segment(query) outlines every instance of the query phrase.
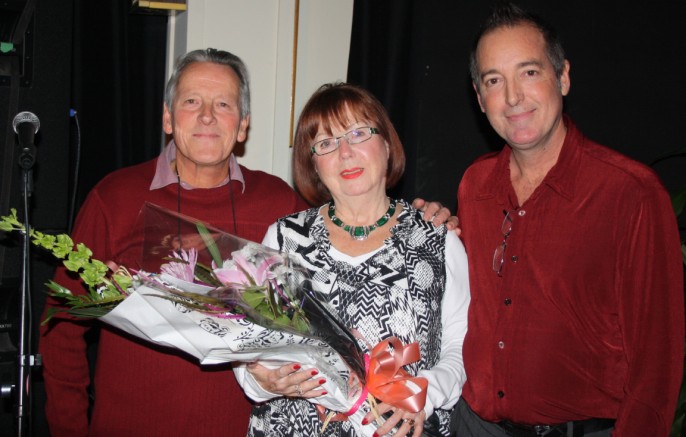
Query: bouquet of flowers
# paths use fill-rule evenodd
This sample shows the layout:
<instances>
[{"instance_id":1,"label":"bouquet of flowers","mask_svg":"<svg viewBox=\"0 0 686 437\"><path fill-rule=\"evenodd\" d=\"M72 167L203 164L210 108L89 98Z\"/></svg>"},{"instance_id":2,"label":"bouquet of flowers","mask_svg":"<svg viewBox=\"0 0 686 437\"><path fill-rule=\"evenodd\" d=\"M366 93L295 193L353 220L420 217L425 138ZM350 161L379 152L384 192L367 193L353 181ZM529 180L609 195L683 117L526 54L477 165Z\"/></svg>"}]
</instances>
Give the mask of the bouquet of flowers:
<instances>
[{"instance_id":1,"label":"bouquet of flowers","mask_svg":"<svg viewBox=\"0 0 686 437\"><path fill-rule=\"evenodd\" d=\"M66 303L62 308L51 308L44 323L63 311L75 317L95 318L144 340L182 350L198 359L201 364L214 364L235 361L272 361L276 363L296 362L315 367L325 376L326 382L322 387L328 394L309 400L331 411L352 414L369 393L385 401L391 391L393 399L410 398L415 408L423 409L426 386L424 378L412 378L401 369L403 365L418 359L418 346L415 355L402 352L405 346L391 340L377 346L370 357L364 355L354 337L312 290L308 274L291 256L218 230L201 222L147 203L143 210L145 229L141 270L134 271L118 265L113 271L103 262L93 259L91 251L82 244L74 245L70 237L65 235L51 236L29 229L32 242L52 252L70 270L78 273L89 291L78 295L52 281L47 284L51 295ZM13 209L11 215L0 217L0 230L25 232Z\"/></svg>"}]
</instances>

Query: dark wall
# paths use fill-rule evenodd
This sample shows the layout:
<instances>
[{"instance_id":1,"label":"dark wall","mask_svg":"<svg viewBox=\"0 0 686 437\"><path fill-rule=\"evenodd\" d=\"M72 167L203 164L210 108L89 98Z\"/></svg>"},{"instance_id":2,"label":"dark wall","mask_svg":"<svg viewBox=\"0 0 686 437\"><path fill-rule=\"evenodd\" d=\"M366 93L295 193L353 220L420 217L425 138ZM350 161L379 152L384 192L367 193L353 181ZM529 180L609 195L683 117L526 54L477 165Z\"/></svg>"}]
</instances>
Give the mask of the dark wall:
<instances>
[{"instance_id":1,"label":"dark wall","mask_svg":"<svg viewBox=\"0 0 686 437\"><path fill-rule=\"evenodd\" d=\"M495 135L478 107L468 76L468 58L474 36L494 0L441 1L437 0L395 0L373 1L357 0L356 4L348 79L369 88L385 103L407 149L409 160L401 195L409 199L417 196L439 200L455 210L457 185L466 167L479 155L502 148L502 141ZM522 0L516 3L547 18L559 30L571 64L571 91L565 102L565 109L588 136L645 163L665 152L686 146L680 127L686 120L686 106L680 102L686 95L686 81L682 80L681 61L686 50L686 27L681 23L686 13L686 3L675 0L657 0L653 2ZM656 167L669 189L686 185L685 173L686 157L659 163Z\"/></svg>"}]
</instances>

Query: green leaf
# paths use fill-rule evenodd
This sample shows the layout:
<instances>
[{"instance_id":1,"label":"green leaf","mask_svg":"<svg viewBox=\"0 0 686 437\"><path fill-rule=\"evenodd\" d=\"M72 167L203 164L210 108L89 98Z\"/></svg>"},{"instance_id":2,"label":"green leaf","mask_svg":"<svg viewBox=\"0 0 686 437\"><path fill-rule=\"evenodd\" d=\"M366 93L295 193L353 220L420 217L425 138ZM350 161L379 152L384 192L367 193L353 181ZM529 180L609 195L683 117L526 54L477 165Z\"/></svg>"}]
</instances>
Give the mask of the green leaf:
<instances>
[{"instance_id":1,"label":"green leaf","mask_svg":"<svg viewBox=\"0 0 686 437\"><path fill-rule=\"evenodd\" d=\"M62 259L66 257L73 249L74 245L73 241L68 235L64 234L59 234L56 238L55 246L53 249L53 254L58 258Z\"/></svg>"},{"instance_id":2,"label":"green leaf","mask_svg":"<svg viewBox=\"0 0 686 437\"><path fill-rule=\"evenodd\" d=\"M64 301L64 308L49 307L46 313L46 318L40 323L45 326L57 313L66 313L76 318L88 318L86 319L101 317L108 313L128 296L117 292L111 296L105 296L93 291L89 294L73 295L70 291L51 280L47 285L52 291L50 295Z\"/></svg>"},{"instance_id":3,"label":"green leaf","mask_svg":"<svg viewBox=\"0 0 686 437\"><path fill-rule=\"evenodd\" d=\"M43 326L47 324L54 316L56 314L59 312L64 312L59 309L53 307L49 307L47 310L45 319L41 322L41 326Z\"/></svg>"},{"instance_id":4,"label":"green leaf","mask_svg":"<svg viewBox=\"0 0 686 437\"><path fill-rule=\"evenodd\" d=\"M127 275L119 274L116 274L112 275L112 280L116 282L120 289L125 290L126 290L132 287L133 281L131 277Z\"/></svg>"},{"instance_id":5,"label":"green leaf","mask_svg":"<svg viewBox=\"0 0 686 437\"><path fill-rule=\"evenodd\" d=\"M98 260L92 259L92 251L81 242L74 248L73 240L67 234L60 234L55 236L30 229L29 233L32 243L37 246L51 251L55 257L63 259L63 263L68 270L79 273L83 282L88 286L89 293L75 295L68 289L53 281L49 281L46 285L49 295L62 301L63 308L50 307L42 324L46 323L58 313L63 312L79 318L102 317L129 295L125 292L132 284L132 277L121 274L114 274L110 280L107 276L109 269L105 264ZM21 231L25 228L17 219L16 210L12 208L10 216L0 216L0 229L8 231Z\"/></svg>"},{"instance_id":6,"label":"green leaf","mask_svg":"<svg viewBox=\"0 0 686 437\"><path fill-rule=\"evenodd\" d=\"M85 283L91 286L95 286L102 283L108 270L107 266L103 263L97 260L92 260L92 262L87 263L82 266L83 270L80 274L80 276Z\"/></svg>"},{"instance_id":7,"label":"green leaf","mask_svg":"<svg viewBox=\"0 0 686 437\"><path fill-rule=\"evenodd\" d=\"M73 295L73 294L70 290L55 282L51 280L49 282L45 284L47 288L51 290L55 293L61 293L67 295Z\"/></svg>"},{"instance_id":8,"label":"green leaf","mask_svg":"<svg viewBox=\"0 0 686 437\"><path fill-rule=\"evenodd\" d=\"M243 301L247 304L253 308L257 308L261 304L265 302L266 298L263 292L259 290L251 288L252 289L247 289L243 292L241 296Z\"/></svg>"},{"instance_id":9,"label":"green leaf","mask_svg":"<svg viewBox=\"0 0 686 437\"><path fill-rule=\"evenodd\" d=\"M253 287L258 286L256 287L260 287L260 286L256 284L256 282L252 276L250 274L243 266L237 263L234 263L235 267L243 273L244 277L248 280L249 284L249 286Z\"/></svg>"},{"instance_id":10,"label":"green leaf","mask_svg":"<svg viewBox=\"0 0 686 437\"><path fill-rule=\"evenodd\" d=\"M103 316L107 314L117 306L115 305L103 305L103 306L84 308L71 308L66 310L67 313L77 318L83 318L87 319L98 318Z\"/></svg>"},{"instance_id":11,"label":"green leaf","mask_svg":"<svg viewBox=\"0 0 686 437\"><path fill-rule=\"evenodd\" d=\"M12 208L9 216L0 216L0 230L8 232L15 231L15 230L19 231L23 231L24 227L22 223L20 223L17 217L17 213L16 209Z\"/></svg>"},{"instance_id":12,"label":"green leaf","mask_svg":"<svg viewBox=\"0 0 686 437\"><path fill-rule=\"evenodd\" d=\"M81 268L82 264L79 262L69 261L71 260L67 259L62 262L69 271L78 272Z\"/></svg>"},{"instance_id":13,"label":"green leaf","mask_svg":"<svg viewBox=\"0 0 686 437\"><path fill-rule=\"evenodd\" d=\"M272 287L268 287L267 291L266 289L267 300L272 312L275 316L279 316L283 314L283 312L280 307L275 298L274 291Z\"/></svg>"},{"instance_id":14,"label":"green leaf","mask_svg":"<svg viewBox=\"0 0 686 437\"><path fill-rule=\"evenodd\" d=\"M76 247L76 252L82 257L86 259L90 259L92 256L92 251L86 246L82 243L78 243Z\"/></svg>"},{"instance_id":15,"label":"green leaf","mask_svg":"<svg viewBox=\"0 0 686 437\"><path fill-rule=\"evenodd\" d=\"M296 312L294 315L293 319L291 321L291 326L300 332L307 333L309 332L309 324L304 318L300 316L300 312Z\"/></svg>"},{"instance_id":16,"label":"green leaf","mask_svg":"<svg viewBox=\"0 0 686 437\"><path fill-rule=\"evenodd\" d=\"M194 274L195 278L201 282L208 284L215 287L219 287L223 285L214 275L209 267L205 265L200 263L196 263Z\"/></svg>"},{"instance_id":17,"label":"green leaf","mask_svg":"<svg viewBox=\"0 0 686 437\"><path fill-rule=\"evenodd\" d=\"M42 233L37 231L33 233L34 240L33 238L33 243L48 250L52 250L54 246L56 241L56 237L52 235Z\"/></svg>"},{"instance_id":18,"label":"green leaf","mask_svg":"<svg viewBox=\"0 0 686 437\"><path fill-rule=\"evenodd\" d=\"M686 188L681 189L681 190L670 193L673 208L677 217L681 215L684 209L686 202Z\"/></svg>"},{"instance_id":19,"label":"green leaf","mask_svg":"<svg viewBox=\"0 0 686 437\"><path fill-rule=\"evenodd\" d=\"M223 266L223 261L220 253L215 241L206 226L202 222L196 223L196 227L204 242L207 248L210 253L212 258L216 265L220 268Z\"/></svg>"},{"instance_id":20,"label":"green leaf","mask_svg":"<svg viewBox=\"0 0 686 437\"><path fill-rule=\"evenodd\" d=\"M112 285L108 285L110 286L106 286L99 289L100 298L101 300L116 299L120 296L121 296L121 292L117 288Z\"/></svg>"},{"instance_id":21,"label":"green leaf","mask_svg":"<svg viewBox=\"0 0 686 437\"><path fill-rule=\"evenodd\" d=\"M275 317L274 322L279 325L284 326L290 326L290 322L291 320L284 314L278 315L280 316Z\"/></svg>"},{"instance_id":22,"label":"green leaf","mask_svg":"<svg viewBox=\"0 0 686 437\"><path fill-rule=\"evenodd\" d=\"M213 296L191 292L183 291L173 288L165 288L166 292L186 299L194 302L201 305L207 304L218 307L226 307L225 302L220 299Z\"/></svg>"},{"instance_id":23,"label":"green leaf","mask_svg":"<svg viewBox=\"0 0 686 437\"><path fill-rule=\"evenodd\" d=\"M13 231L14 228L13 228L12 224L5 220L3 219L5 218L4 216L2 221L0 221L0 230L2 231L9 232Z\"/></svg>"},{"instance_id":24,"label":"green leaf","mask_svg":"<svg viewBox=\"0 0 686 437\"><path fill-rule=\"evenodd\" d=\"M66 260L62 263L71 271L77 272L89 263L92 252L81 243L77 247L77 251L70 252Z\"/></svg>"}]
</instances>

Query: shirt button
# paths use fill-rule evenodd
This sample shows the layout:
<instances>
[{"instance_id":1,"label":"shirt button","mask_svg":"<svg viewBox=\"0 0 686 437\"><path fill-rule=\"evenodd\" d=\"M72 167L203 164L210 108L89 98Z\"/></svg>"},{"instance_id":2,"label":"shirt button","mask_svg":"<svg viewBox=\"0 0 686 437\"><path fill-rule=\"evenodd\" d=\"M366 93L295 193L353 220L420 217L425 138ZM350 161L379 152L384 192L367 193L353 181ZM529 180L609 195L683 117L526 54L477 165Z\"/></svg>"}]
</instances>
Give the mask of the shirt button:
<instances>
[{"instance_id":1,"label":"shirt button","mask_svg":"<svg viewBox=\"0 0 686 437\"><path fill-rule=\"evenodd\" d=\"M518 210L518 215L521 217L525 216L526 212L525 210L520 210L519 212Z\"/></svg>"},{"instance_id":2,"label":"shirt button","mask_svg":"<svg viewBox=\"0 0 686 437\"><path fill-rule=\"evenodd\" d=\"M504 304L508 306L511 305L512 302L510 298L506 298L504 301Z\"/></svg>"},{"instance_id":3,"label":"shirt button","mask_svg":"<svg viewBox=\"0 0 686 437\"><path fill-rule=\"evenodd\" d=\"M511 256L511 260L514 264L515 263L518 261L518 257L516 255L512 255L514 256Z\"/></svg>"},{"instance_id":4,"label":"shirt button","mask_svg":"<svg viewBox=\"0 0 686 437\"><path fill-rule=\"evenodd\" d=\"M505 395L503 391L498 391L497 394L498 397L502 399Z\"/></svg>"},{"instance_id":5,"label":"shirt button","mask_svg":"<svg viewBox=\"0 0 686 437\"><path fill-rule=\"evenodd\" d=\"M506 344L502 341L500 341L498 342L498 346L500 349L504 349L505 345Z\"/></svg>"}]
</instances>

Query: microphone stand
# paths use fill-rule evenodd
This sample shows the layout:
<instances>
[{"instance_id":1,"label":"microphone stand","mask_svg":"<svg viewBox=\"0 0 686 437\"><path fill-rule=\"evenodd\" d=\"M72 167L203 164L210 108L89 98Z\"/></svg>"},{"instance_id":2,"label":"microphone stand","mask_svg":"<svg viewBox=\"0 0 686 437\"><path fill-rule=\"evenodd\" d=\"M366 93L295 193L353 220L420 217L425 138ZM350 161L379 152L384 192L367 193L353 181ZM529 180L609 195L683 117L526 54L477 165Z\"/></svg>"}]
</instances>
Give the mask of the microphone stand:
<instances>
[{"instance_id":1,"label":"microphone stand","mask_svg":"<svg viewBox=\"0 0 686 437\"><path fill-rule=\"evenodd\" d=\"M17 394L17 436L22 437L30 435L29 428L29 420L31 411L30 394L32 388L31 381L31 367L40 365L40 356L31 354L31 343L32 319L30 287L30 233L29 208L29 199L32 193L33 184L32 169L35 162L36 147L32 144L23 147L18 158L19 164L22 169L24 221L22 269L19 340L18 363L18 377L15 389Z\"/></svg>"}]
</instances>

